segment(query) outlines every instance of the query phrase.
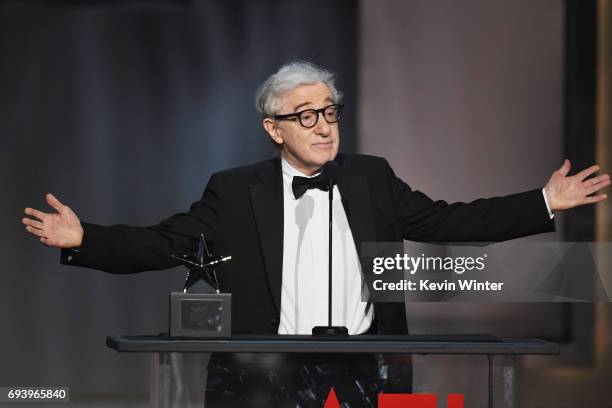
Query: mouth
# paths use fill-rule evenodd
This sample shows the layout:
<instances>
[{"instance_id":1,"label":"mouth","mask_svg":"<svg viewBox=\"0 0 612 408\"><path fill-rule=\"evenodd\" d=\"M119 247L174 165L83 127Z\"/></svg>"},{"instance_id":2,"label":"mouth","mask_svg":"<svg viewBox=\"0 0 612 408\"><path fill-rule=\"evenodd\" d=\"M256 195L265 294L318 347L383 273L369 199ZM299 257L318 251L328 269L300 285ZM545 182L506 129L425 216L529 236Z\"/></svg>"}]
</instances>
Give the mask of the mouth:
<instances>
[{"instance_id":1,"label":"mouth","mask_svg":"<svg viewBox=\"0 0 612 408\"><path fill-rule=\"evenodd\" d=\"M331 149L333 146L333 142L331 141L327 141L325 142L317 143L313 144L313 148L314 147L322 149Z\"/></svg>"}]
</instances>

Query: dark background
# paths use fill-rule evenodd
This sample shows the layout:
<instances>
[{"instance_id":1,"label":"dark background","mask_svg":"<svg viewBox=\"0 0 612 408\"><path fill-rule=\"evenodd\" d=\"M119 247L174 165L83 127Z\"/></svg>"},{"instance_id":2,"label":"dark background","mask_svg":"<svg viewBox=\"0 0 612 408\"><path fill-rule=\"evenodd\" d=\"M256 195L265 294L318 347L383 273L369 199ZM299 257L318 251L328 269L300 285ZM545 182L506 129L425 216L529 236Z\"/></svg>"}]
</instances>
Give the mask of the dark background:
<instances>
[{"instance_id":1,"label":"dark background","mask_svg":"<svg viewBox=\"0 0 612 408\"><path fill-rule=\"evenodd\" d=\"M94 2L41 2L28 6L14 1L0 7L0 122L3 199L0 204L2 238L0 248L3 264L0 317L4 327L0 342L1 358L0 385L70 385L74 401L113 395L146 397L148 356L120 355L104 347L106 335L124 333L156 333L167 330L168 291L181 289L186 270L182 268L131 276L114 276L96 271L59 266L59 250L45 248L25 233L20 222L25 206L47 209L43 194L51 192L76 211L82 220L102 224L127 223L137 225L153 224L175 212L183 211L200 196L212 172L265 159L277 154L265 134L253 105L256 87L286 61L306 59L338 73L338 86L344 93L349 112L342 122L343 150L354 151L357 49L355 45L357 10L352 1L316 1Z\"/></svg>"}]
</instances>

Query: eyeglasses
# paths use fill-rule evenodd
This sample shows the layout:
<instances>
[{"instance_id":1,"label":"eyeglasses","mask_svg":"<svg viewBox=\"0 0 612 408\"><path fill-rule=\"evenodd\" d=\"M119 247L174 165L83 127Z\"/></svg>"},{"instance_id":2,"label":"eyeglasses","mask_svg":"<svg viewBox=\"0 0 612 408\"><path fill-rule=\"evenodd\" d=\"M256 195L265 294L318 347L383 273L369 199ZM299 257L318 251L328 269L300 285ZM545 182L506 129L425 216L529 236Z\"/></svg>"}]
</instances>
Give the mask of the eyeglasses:
<instances>
[{"instance_id":1,"label":"eyeglasses","mask_svg":"<svg viewBox=\"0 0 612 408\"><path fill-rule=\"evenodd\" d=\"M320 109L308 109L289 114L278 115L274 115L273 118L278 120L283 119L290 119L296 117L301 125L306 128L311 128L317 125L319 113L323 114L326 122L330 124L338 122L340 118L342 109L345 105L337 104L333 104Z\"/></svg>"}]
</instances>

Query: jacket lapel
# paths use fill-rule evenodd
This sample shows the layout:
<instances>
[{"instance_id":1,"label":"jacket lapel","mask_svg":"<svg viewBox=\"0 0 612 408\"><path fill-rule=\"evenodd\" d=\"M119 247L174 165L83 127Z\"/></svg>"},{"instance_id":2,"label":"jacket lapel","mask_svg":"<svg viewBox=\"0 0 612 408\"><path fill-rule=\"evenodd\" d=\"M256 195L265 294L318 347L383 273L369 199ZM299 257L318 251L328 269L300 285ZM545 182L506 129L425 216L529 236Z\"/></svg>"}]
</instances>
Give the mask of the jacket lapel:
<instances>
[{"instance_id":1,"label":"jacket lapel","mask_svg":"<svg viewBox=\"0 0 612 408\"><path fill-rule=\"evenodd\" d=\"M338 185L342 198L342 203L345 210L357 251L358 255L361 256L361 244L364 242L373 242L376 240L374 223L371 205L370 189L365 174L354 171L351 167L350 158L344 155L338 155L336 159L339 165L338 181Z\"/></svg>"},{"instance_id":2,"label":"jacket lapel","mask_svg":"<svg viewBox=\"0 0 612 408\"><path fill-rule=\"evenodd\" d=\"M338 187L342 198L342 202L349 224L363 273L363 267L364 259L362 255L362 243L376 241L375 228L372 210L369 184L365 174L357 172L351 168L350 157L342 155L338 155L336 160L339 164L340 170L338 174ZM366 290L362 295L368 296L366 287L362 285L362 291ZM372 303L368 303L366 310L366 314Z\"/></svg>"},{"instance_id":3,"label":"jacket lapel","mask_svg":"<svg viewBox=\"0 0 612 408\"><path fill-rule=\"evenodd\" d=\"M281 286L282 276L282 263L284 224L283 185L280 158L265 161L257 171L257 175L260 182L250 186L250 192L256 225L265 265L269 288L274 300L277 311L280 315Z\"/></svg>"}]
</instances>

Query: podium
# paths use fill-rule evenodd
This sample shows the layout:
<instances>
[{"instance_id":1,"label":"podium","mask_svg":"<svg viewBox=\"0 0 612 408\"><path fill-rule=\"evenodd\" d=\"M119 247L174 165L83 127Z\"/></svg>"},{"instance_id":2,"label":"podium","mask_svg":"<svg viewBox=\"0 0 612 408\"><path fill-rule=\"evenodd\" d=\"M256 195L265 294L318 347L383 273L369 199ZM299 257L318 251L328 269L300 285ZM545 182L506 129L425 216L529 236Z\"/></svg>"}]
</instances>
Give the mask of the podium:
<instances>
[{"instance_id":1,"label":"podium","mask_svg":"<svg viewBox=\"0 0 612 408\"><path fill-rule=\"evenodd\" d=\"M204 407L204 395L206 380L206 367L210 353L325 353L340 354L365 353L434 355L438 354L483 355L488 356L488 408L515 408L514 385L515 380L514 357L521 355L559 355L560 349L558 344L532 338L501 338L490 335L472 335L362 335L334 338L303 336L263 335L235 335L228 339L171 339L161 335L123 336L107 336L107 346L120 352L152 354L150 378L150 406L156 408L185 407ZM501 359L501 371L494 374L494 359Z\"/></svg>"}]
</instances>

